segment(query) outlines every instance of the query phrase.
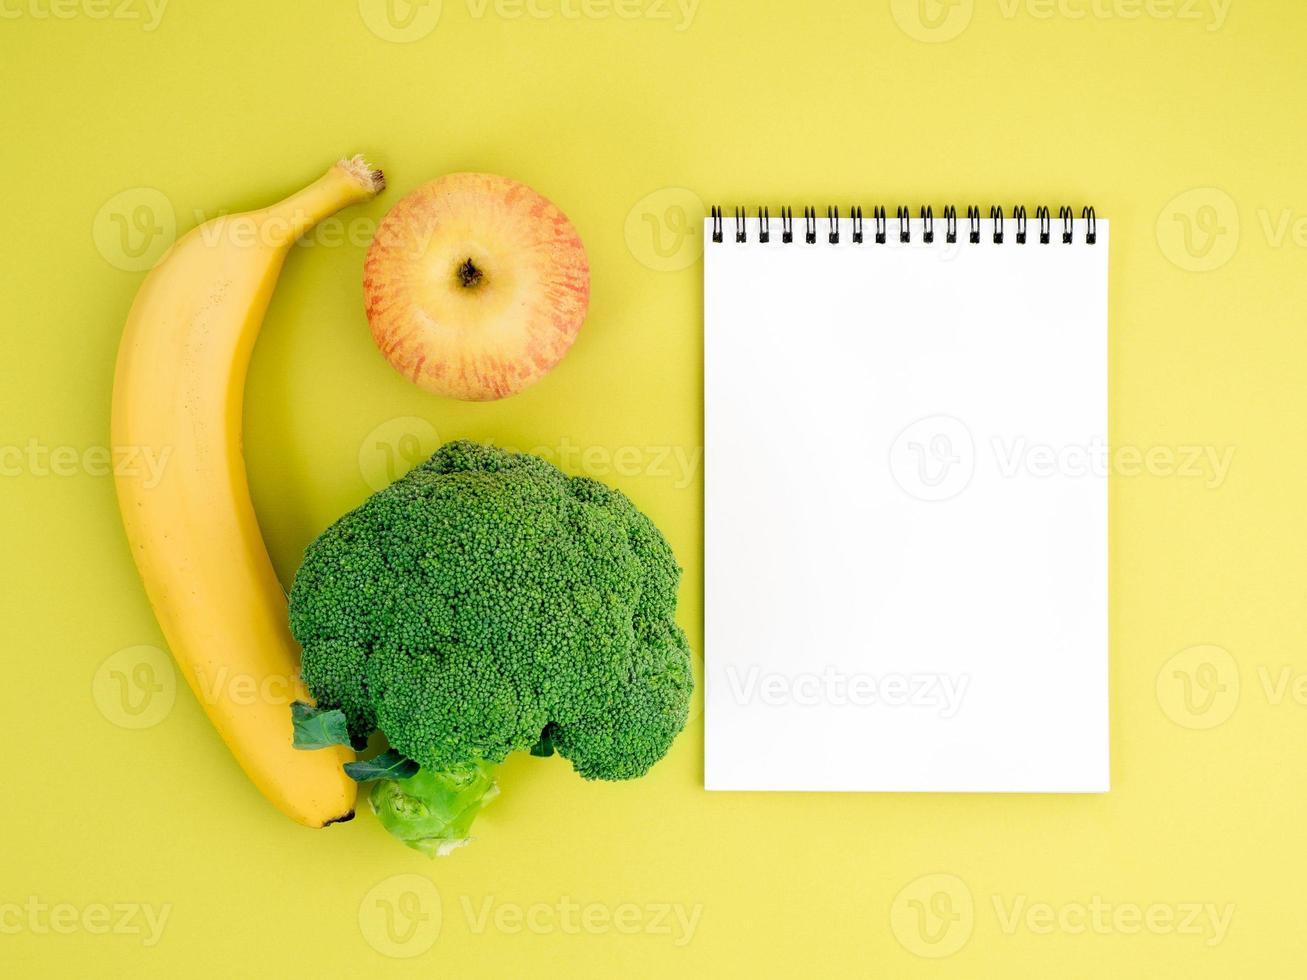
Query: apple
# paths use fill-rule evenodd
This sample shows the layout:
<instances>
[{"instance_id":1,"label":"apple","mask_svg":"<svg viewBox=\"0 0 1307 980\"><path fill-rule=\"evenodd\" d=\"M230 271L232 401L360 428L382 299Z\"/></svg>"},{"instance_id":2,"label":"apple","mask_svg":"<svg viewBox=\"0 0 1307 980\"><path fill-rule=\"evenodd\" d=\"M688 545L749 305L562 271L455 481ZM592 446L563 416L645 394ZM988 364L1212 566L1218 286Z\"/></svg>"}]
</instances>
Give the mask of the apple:
<instances>
[{"instance_id":1,"label":"apple","mask_svg":"<svg viewBox=\"0 0 1307 980\"><path fill-rule=\"evenodd\" d=\"M570 348L583 323L589 301L589 267L584 247L574 226L557 206L524 184L502 176L478 173L452 173L422 185L398 202L384 218L366 255L364 281L365 309L376 345L395 369L426 390L455 398L479 401L497 399L519 392L548 373Z\"/></svg>"}]
</instances>

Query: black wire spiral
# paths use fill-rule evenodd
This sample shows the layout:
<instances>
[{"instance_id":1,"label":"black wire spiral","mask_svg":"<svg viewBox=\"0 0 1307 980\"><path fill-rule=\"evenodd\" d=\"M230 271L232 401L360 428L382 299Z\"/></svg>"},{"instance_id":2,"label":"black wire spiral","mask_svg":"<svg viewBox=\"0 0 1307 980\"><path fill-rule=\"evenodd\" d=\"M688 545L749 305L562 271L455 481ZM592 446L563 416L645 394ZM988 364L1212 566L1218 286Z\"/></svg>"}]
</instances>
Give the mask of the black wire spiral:
<instances>
[{"instance_id":1,"label":"black wire spiral","mask_svg":"<svg viewBox=\"0 0 1307 980\"><path fill-rule=\"evenodd\" d=\"M1034 211L1039 245L1053 242L1051 210L1046 206L1040 206ZM877 205L871 212L873 229L872 242L885 245L887 238L887 209ZM1060 206L1058 216L1061 226L1060 243L1071 244L1074 240L1074 210L1068 206ZM1012 209L1016 245L1028 244L1027 211L1023 205ZM1005 239L1005 222L1003 207L993 206L989 210L992 227L992 243L1001 245ZM955 244L958 239L958 220L956 206L946 206L943 210L946 244ZM966 207L969 244L980 244L981 209L975 205ZM806 244L817 244L817 207L804 207L804 240ZM828 223L827 244L837 245L841 242L838 206L827 206L826 215ZM747 243L747 215L745 207L735 206L734 211L733 238L736 243ZM1096 215L1094 207L1085 206L1080 215L1085 224L1084 243L1094 245L1097 241ZM849 211L852 222L851 244L864 244L863 207L854 205ZM724 208L714 205L711 209L711 238L714 243L724 242ZM923 206L918 213L923 226L922 240L928 245L934 242L934 216L932 207ZM781 207L781 242L788 244L794 242L793 208ZM910 208L899 205L896 209L900 243L910 243ZM757 211L760 243L769 243L771 239L771 219L769 208L759 207Z\"/></svg>"}]
</instances>

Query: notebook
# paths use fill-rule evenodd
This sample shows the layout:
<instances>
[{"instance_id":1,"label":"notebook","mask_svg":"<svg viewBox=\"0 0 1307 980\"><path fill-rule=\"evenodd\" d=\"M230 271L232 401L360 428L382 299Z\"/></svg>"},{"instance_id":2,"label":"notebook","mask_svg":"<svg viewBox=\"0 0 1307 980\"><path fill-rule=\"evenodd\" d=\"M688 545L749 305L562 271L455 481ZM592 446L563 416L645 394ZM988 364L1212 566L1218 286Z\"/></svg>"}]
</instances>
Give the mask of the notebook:
<instances>
[{"instance_id":1,"label":"notebook","mask_svg":"<svg viewBox=\"0 0 1307 980\"><path fill-rule=\"evenodd\" d=\"M1103 792L1109 789L1107 618L1107 299L1109 226L1089 209L990 211L854 211L714 210L704 227L705 391L705 783L712 790L1015 792Z\"/></svg>"}]
</instances>

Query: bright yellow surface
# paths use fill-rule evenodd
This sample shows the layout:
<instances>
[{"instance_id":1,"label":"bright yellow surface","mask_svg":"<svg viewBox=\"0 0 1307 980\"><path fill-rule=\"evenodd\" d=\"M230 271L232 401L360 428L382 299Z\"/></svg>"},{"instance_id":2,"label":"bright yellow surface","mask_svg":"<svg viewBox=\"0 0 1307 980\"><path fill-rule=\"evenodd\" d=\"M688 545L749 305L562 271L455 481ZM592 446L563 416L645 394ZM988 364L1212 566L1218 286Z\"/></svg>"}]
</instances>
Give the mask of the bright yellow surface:
<instances>
[{"instance_id":1,"label":"bright yellow surface","mask_svg":"<svg viewBox=\"0 0 1307 980\"><path fill-rule=\"evenodd\" d=\"M831 3L536 0L528 14L509 0L447 0L386 18L384 3L228 2L117 0L2 0L0 24L3 351L0 367L0 574L10 786L0 820L0 972L15 976L605 976L800 975L814 969L880 977L1287 976L1300 972L1307 664L1303 635L1307 458L1307 261L1302 4L1197 0L991 0ZM246 434L255 502L284 582L311 537L385 478L387 463L458 435L536 449L621 486L662 525L686 567L682 622L701 642L700 283L694 209L706 204L1091 203L1112 220L1112 439L1152 457L1119 456L1112 484L1112 793L1098 797L707 795L701 788L702 721L696 718L666 761L640 783L584 784L560 760L512 759L474 845L437 864L392 842L369 817L318 833L291 824L249 786L171 670L122 539L105 458L112 358L149 249L208 214L270 203L353 150L374 155L392 189L292 256L253 360ZM499 404L454 404L422 394L375 353L361 311L361 257L372 225L407 188L455 168L499 172L528 182L564 207L582 233L593 268L592 312L575 349L539 387ZM805 460L802 446L776 446L776 466L811 466L814 479L838 478L838 460Z\"/></svg>"}]
</instances>

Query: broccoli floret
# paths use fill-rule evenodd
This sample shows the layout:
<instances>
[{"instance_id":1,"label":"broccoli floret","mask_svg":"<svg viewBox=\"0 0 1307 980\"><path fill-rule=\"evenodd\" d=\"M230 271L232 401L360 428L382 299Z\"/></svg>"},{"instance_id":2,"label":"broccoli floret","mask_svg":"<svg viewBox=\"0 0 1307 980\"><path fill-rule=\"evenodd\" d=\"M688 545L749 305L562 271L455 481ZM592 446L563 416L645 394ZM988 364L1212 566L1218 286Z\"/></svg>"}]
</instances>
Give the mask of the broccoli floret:
<instances>
[{"instance_id":1,"label":"broccoli floret","mask_svg":"<svg viewBox=\"0 0 1307 980\"><path fill-rule=\"evenodd\" d=\"M688 642L674 619L680 569L663 535L624 495L586 477L569 477L543 459L465 441L448 443L425 462L336 522L308 549L290 595L290 628L303 647L302 675L321 708L341 708L357 745L379 729L393 747L428 771L459 781L518 750L557 751L585 778L612 780L639 777L664 755L686 722L693 685ZM373 788L392 816L406 806L392 784Z\"/></svg>"}]
</instances>

